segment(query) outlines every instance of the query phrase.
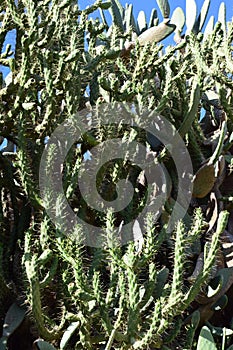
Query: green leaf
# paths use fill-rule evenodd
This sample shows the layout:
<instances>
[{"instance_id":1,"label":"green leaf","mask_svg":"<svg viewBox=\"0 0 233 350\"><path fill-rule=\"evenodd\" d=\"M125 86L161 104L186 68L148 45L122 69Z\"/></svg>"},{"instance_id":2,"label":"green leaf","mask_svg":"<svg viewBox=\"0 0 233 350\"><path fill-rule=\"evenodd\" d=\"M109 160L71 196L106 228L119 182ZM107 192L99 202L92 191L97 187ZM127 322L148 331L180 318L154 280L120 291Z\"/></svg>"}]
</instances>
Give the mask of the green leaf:
<instances>
[{"instance_id":1,"label":"green leaf","mask_svg":"<svg viewBox=\"0 0 233 350\"><path fill-rule=\"evenodd\" d=\"M114 0L115 3L118 8L122 18L123 18L124 14L124 8L121 3L122 2L118 0Z\"/></svg>"},{"instance_id":2,"label":"green leaf","mask_svg":"<svg viewBox=\"0 0 233 350\"><path fill-rule=\"evenodd\" d=\"M0 340L0 350L6 350L7 348L7 342L8 338L6 337L1 337Z\"/></svg>"},{"instance_id":3,"label":"green leaf","mask_svg":"<svg viewBox=\"0 0 233 350\"><path fill-rule=\"evenodd\" d=\"M169 269L164 267L158 272L157 276L157 280L155 288L153 295L154 299L156 299L160 297L163 291L165 283L166 283L169 273Z\"/></svg>"},{"instance_id":4,"label":"green leaf","mask_svg":"<svg viewBox=\"0 0 233 350\"><path fill-rule=\"evenodd\" d=\"M220 5L218 15L218 23L219 21L222 25L222 29L224 30L225 33L226 31L226 6L224 2L223 1Z\"/></svg>"},{"instance_id":5,"label":"green leaf","mask_svg":"<svg viewBox=\"0 0 233 350\"><path fill-rule=\"evenodd\" d=\"M209 35L213 32L214 28L214 16L211 16L207 24L204 32L204 36L203 40L206 40Z\"/></svg>"},{"instance_id":6,"label":"green leaf","mask_svg":"<svg viewBox=\"0 0 233 350\"><path fill-rule=\"evenodd\" d=\"M212 326L208 321L207 324L213 335L216 335L220 337L227 336L231 336L233 334L233 330L229 328L223 327L218 327Z\"/></svg>"},{"instance_id":7,"label":"green leaf","mask_svg":"<svg viewBox=\"0 0 233 350\"><path fill-rule=\"evenodd\" d=\"M183 11L181 7L177 7L174 11L171 18L170 23L176 25L176 30L182 32L185 22L185 16Z\"/></svg>"},{"instance_id":8,"label":"green leaf","mask_svg":"<svg viewBox=\"0 0 233 350\"><path fill-rule=\"evenodd\" d=\"M222 288L223 284L223 276L219 275L215 277L210 281L210 282L207 288L207 297L210 298L214 297L215 295L219 293L219 292Z\"/></svg>"},{"instance_id":9,"label":"green leaf","mask_svg":"<svg viewBox=\"0 0 233 350\"><path fill-rule=\"evenodd\" d=\"M229 138L229 139L230 144L233 140L233 132L232 132Z\"/></svg>"},{"instance_id":10,"label":"green leaf","mask_svg":"<svg viewBox=\"0 0 233 350\"><path fill-rule=\"evenodd\" d=\"M62 350L66 348L71 337L74 333L77 328L79 327L80 323L79 321L75 322L72 322L65 332L64 333L61 340L60 345L60 349Z\"/></svg>"},{"instance_id":11,"label":"green leaf","mask_svg":"<svg viewBox=\"0 0 233 350\"><path fill-rule=\"evenodd\" d=\"M225 294L219 298L214 305L211 306L212 310L219 311L219 310L223 310L226 306L228 302L228 298L226 294Z\"/></svg>"},{"instance_id":12,"label":"green leaf","mask_svg":"<svg viewBox=\"0 0 233 350\"><path fill-rule=\"evenodd\" d=\"M133 5L131 4L128 6L127 7L125 13L125 23L124 21L125 25L126 31L129 31L130 30L130 26L132 25L133 7Z\"/></svg>"},{"instance_id":13,"label":"green leaf","mask_svg":"<svg viewBox=\"0 0 233 350\"><path fill-rule=\"evenodd\" d=\"M225 268L218 270L218 271L215 277L215 279L221 276L222 286L222 287L219 293L222 293L222 291L227 292L227 291L230 287L232 285L233 279L233 267L227 267L229 268Z\"/></svg>"},{"instance_id":14,"label":"green leaf","mask_svg":"<svg viewBox=\"0 0 233 350\"><path fill-rule=\"evenodd\" d=\"M56 350L56 348L54 346L43 340L36 340L34 343L37 347L40 350Z\"/></svg>"},{"instance_id":15,"label":"green leaf","mask_svg":"<svg viewBox=\"0 0 233 350\"><path fill-rule=\"evenodd\" d=\"M197 6L195 0L186 0L186 25L187 27L186 34L189 34L192 30L194 26L196 20L197 12Z\"/></svg>"},{"instance_id":16,"label":"green leaf","mask_svg":"<svg viewBox=\"0 0 233 350\"><path fill-rule=\"evenodd\" d=\"M199 324L200 320L200 312L199 310L195 310L192 314L191 323L192 327L196 329Z\"/></svg>"},{"instance_id":17,"label":"green leaf","mask_svg":"<svg viewBox=\"0 0 233 350\"><path fill-rule=\"evenodd\" d=\"M208 12L210 4L210 0L205 0L202 6L201 11L195 23L194 27L194 31L196 34L201 31L205 22Z\"/></svg>"},{"instance_id":18,"label":"green leaf","mask_svg":"<svg viewBox=\"0 0 233 350\"><path fill-rule=\"evenodd\" d=\"M140 46L141 45L145 45L149 43L155 43L159 42L164 39L174 31L176 27L175 26L175 25L167 23L167 24L163 22L164 23L161 23L157 26L156 27L152 27L143 32L138 38Z\"/></svg>"},{"instance_id":19,"label":"green leaf","mask_svg":"<svg viewBox=\"0 0 233 350\"><path fill-rule=\"evenodd\" d=\"M204 198L212 189L214 185L216 180L215 173L215 168L213 164L207 164L205 163L195 174L194 178L193 179L193 190L192 194L194 198Z\"/></svg>"},{"instance_id":20,"label":"green leaf","mask_svg":"<svg viewBox=\"0 0 233 350\"><path fill-rule=\"evenodd\" d=\"M201 31L205 22L209 9L210 3L211 0L205 0L202 6L201 11L199 16L200 18L199 31Z\"/></svg>"},{"instance_id":21,"label":"green leaf","mask_svg":"<svg viewBox=\"0 0 233 350\"><path fill-rule=\"evenodd\" d=\"M146 16L144 11L140 11L137 18L138 25L140 33L146 30L147 28Z\"/></svg>"},{"instance_id":22,"label":"green leaf","mask_svg":"<svg viewBox=\"0 0 233 350\"><path fill-rule=\"evenodd\" d=\"M229 155L225 155L224 157L226 162L229 164L233 165L232 162L233 164L233 156L228 154ZM232 142L232 140L230 141L229 139L229 142Z\"/></svg>"},{"instance_id":23,"label":"green leaf","mask_svg":"<svg viewBox=\"0 0 233 350\"><path fill-rule=\"evenodd\" d=\"M154 26L155 25L154 22L158 17L157 12L157 10L153 8L151 12L149 23L148 28L149 26L149 28Z\"/></svg>"},{"instance_id":24,"label":"green leaf","mask_svg":"<svg viewBox=\"0 0 233 350\"><path fill-rule=\"evenodd\" d=\"M117 26L122 33L124 32L123 19L122 6L119 6L119 2L115 0L111 0L111 5L112 5L110 9L109 10L111 14L112 18L113 24Z\"/></svg>"},{"instance_id":25,"label":"green leaf","mask_svg":"<svg viewBox=\"0 0 233 350\"><path fill-rule=\"evenodd\" d=\"M170 14L170 6L168 0L156 0L162 14L164 18L169 18Z\"/></svg>"},{"instance_id":26,"label":"green leaf","mask_svg":"<svg viewBox=\"0 0 233 350\"><path fill-rule=\"evenodd\" d=\"M195 350L217 350L214 339L208 327L207 326L203 326L200 333L198 340L197 349Z\"/></svg>"},{"instance_id":27,"label":"green leaf","mask_svg":"<svg viewBox=\"0 0 233 350\"><path fill-rule=\"evenodd\" d=\"M131 26L133 31L134 32L138 35L139 35L139 31L138 24L134 17L133 12L133 6L134 5L130 4L126 6L124 20L124 24L127 32L128 30L129 32L130 28Z\"/></svg>"},{"instance_id":28,"label":"green leaf","mask_svg":"<svg viewBox=\"0 0 233 350\"><path fill-rule=\"evenodd\" d=\"M109 27L105 16L104 11L100 8L99 10L101 18L102 21L106 28L109 29Z\"/></svg>"},{"instance_id":29,"label":"green leaf","mask_svg":"<svg viewBox=\"0 0 233 350\"><path fill-rule=\"evenodd\" d=\"M20 325L23 321L26 313L24 309L20 307L15 303L14 304L13 303L7 312L7 313L5 317L3 328L3 337L9 337Z\"/></svg>"},{"instance_id":30,"label":"green leaf","mask_svg":"<svg viewBox=\"0 0 233 350\"><path fill-rule=\"evenodd\" d=\"M111 2L109 1L107 2L105 2L100 4L100 8L103 10L106 10L110 8L111 6Z\"/></svg>"}]
</instances>

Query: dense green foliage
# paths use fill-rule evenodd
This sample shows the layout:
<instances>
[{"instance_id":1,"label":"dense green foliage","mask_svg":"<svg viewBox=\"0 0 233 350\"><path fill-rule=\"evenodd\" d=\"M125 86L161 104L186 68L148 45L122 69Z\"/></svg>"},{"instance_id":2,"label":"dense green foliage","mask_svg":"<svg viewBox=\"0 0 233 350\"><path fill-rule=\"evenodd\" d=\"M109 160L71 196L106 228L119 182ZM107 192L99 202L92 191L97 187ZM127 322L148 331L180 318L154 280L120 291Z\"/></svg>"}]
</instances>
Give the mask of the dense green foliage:
<instances>
[{"instance_id":1,"label":"dense green foliage","mask_svg":"<svg viewBox=\"0 0 233 350\"><path fill-rule=\"evenodd\" d=\"M233 154L233 103L232 82L233 66L232 53L233 23L226 23L224 3L220 6L218 22L211 18L202 33L210 1L204 1L201 13L197 14L195 1L188 0L186 17L179 7L171 15L168 0L156 1L164 19L160 24L155 9L148 24L142 11L135 20L130 4L124 9L118 0L105 1L99 0L85 10L80 9L76 1L3 0L0 5L0 64L10 68L10 75L0 81L0 142L7 144L0 151L0 325L3 330L0 342L0 349L138 349L204 349L207 341L214 347L230 347L233 325L230 299L233 280L231 253L233 237L232 176ZM39 189L39 165L48 137L67 118L79 118L77 112L85 111L92 112L104 103L127 102L141 110L157 111L178 130L190 154L195 175L193 181L193 196L184 220L177 221L174 230L168 234L166 229L176 200L178 189L177 171L171 156L162 144L156 145L145 132L120 125L109 129L100 124L76 141L66 158L63 170L64 191L74 211L94 225L105 227L105 244L101 247L86 246L82 240L74 240L52 222L46 210L50 204L48 197L42 198ZM128 210L117 215L108 210L101 216L84 204L77 183L77 176L81 162L85 161L87 152L107 138L112 138L118 135L130 141L139 140L147 147L149 156L166 167L171 179L168 197L158 221L148 214L144 223L145 233L141 241L132 241L122 246L114 235L114 226L123 220L134 221L136 212L142 207L147 190L147 185L137 167L125 162L110 162L97 177L99 192L105 195L107 200L112 200L112 190L120 178L130 175L137 194ZM9 46L4 46L7 34L13 29L16 37L15 53ZM159 43L169 35L174 35L174 44L165 48ZM65 215L59 195L56 209L62 220ZM58 151L55 146L51 151L51 168ZM107 22L107 10L112 16L111 26ZM99 18L92 14L97 9ZM82 226L78 230L82 238ZM228 316L224 319L224 307Z\"/></svg>"}]
</instances>

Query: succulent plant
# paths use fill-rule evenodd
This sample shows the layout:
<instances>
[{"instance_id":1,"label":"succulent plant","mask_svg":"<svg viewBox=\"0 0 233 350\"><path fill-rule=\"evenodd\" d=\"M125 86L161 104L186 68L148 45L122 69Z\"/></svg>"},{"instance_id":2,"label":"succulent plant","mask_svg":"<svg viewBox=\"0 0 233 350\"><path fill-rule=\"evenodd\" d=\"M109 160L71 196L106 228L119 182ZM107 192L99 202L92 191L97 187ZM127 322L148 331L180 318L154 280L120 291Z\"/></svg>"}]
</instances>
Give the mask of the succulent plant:
<instances>
[{"instance_id":1,"label":"succulent plant","mask_svg":"<svg viewBox=\"0 0 233 350\"><path fill-rule=\"evenodd\" d=\"M195 0L186 0L186 13L179 6L171 13L168 0L156 1L164 20L159 23L156 9L152 10L148 24L143 10L135 19L132 5L122 6L119 0L98 1L83 10L72 0L57 1L5 0L0 6L0 44L1 48L0 63L10 69L8 77L0 81L0 229L0 322L3 329L0 349L28 348L39 349L168 349L215 348L224 340L228 350L232 347L232 323L229 319L222 321L219 314L231 315L233 216L232 201L233 137L232 52L233 24L226 22L226 7L223 2L219 7L218 22L212 16L205 27L210 1L205 0L198 15ZM91 207L82 197L82 190L79 186L79 175L84 173L82 164L90 164L88 170L93 174L92 161L96 146L101 148L105 141L121 137L125 143L132 145L136 142L144 146L144 158L157 166L164 176L165 186L148 182L151 176L134 164L136 153L131 158L112 159L100 168L98 174L89 178L89 186L95 177L97 190L107 203L116 200L118 182L128 178L135 190L128 207L116 213L110 210L102 212ZM134 121L140 122L146 118L145 112L159 114L177 130L191 158L194 176L186 179L193 185L192 199L185 210L185 194L178 203L180 177L167 139L167 148L163 142L146 130L135 126ZM62 173L62 191L74 214L89 224L104 230L101 247L85 244L83 227L76 226L72 235L68 236L63 224L68 219L63 196L55 191L55 210L60 220L56 225L48 213L54 194L48 192L43 197L39 179L42 154L47 149L48 165L44 169L46 182L52 186ZM81 125L81 116L84 112L89 128L71 146L62 165L56 168L55 160L59 158L61 148L59 142L50 143L52 133L68 119L72 138L72 127ZM107 104L117 108L120 103L129 119L107 127L99 113ZM167 195L159 216L149 208L144 223L136 218L148 198L152 198L152 204L161 193ZM125 221L132 223L131 239L122 245L114 236L116 226L121 237ZM6 35L13 29L16 33L16 48L12 55L10 46L4 46ZM177 202L179 213L184 213L182 221L176 218L172 230L167 229ZM164 50L160 43L173 32L175 43ZM110 11L112 22L108 24L106 11ZM97 9L101 18L92 15ZM26 341L19 344L18 337Z\"/></svg>"}]
</instances>

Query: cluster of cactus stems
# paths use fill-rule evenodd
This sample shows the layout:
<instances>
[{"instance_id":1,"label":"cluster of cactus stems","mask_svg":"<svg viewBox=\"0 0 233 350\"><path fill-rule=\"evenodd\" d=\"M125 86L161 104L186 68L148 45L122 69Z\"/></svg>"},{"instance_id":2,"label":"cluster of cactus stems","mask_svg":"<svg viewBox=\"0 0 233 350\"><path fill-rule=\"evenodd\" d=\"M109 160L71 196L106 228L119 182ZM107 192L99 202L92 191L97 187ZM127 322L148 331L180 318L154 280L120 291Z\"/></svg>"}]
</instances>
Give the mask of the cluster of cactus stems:
<instances>
[{"instance_id":1,"label":"cluster of cactus stems","mask_svg":"<svg viewBox=\"0 0 233 350\"><path fill-rule=\"evenodd\" d=\"M77 327L79 334L79 341L74 345L78 348L89 349L104 343L105 349L120 348L144 349L149 345L159 348L165 343L170 343L179 332L183 324L181 316L198 294L202 285L208 281L211 270L216 262L216 254L218 250L220 236L226 225L228 215L226 211L220 214L217 227L210 242L205 247L204 267L189 286L184 286L184 279L190 247L199 239L204 226L204 221L199 208L194 215L192 227L188 231L182 222L178 222L174 235L173 260L173 270L158 265L157 257L166 237L163 232L156 232L152 217L148 216L147 225L147 237L142 249L137 252L136 245L133 241L123 249L117 243L113 235L114 229L114 220L111 211L107 215L106 229L107 243L106 248L94 248L87 253L83 247L63 238L60 232L52 232L47 217L42 221L37 251L32 243L35 232L32 228L26 232L23 262L30 287L29 302L41 337L49 341L61 338L67 323L77 322ZM60 290L56 287L56 297L60 300L56 311L59 321L44 314L42 303L42 296L45 290L57 282L60 286ZM173 325L178 321L178 326ZM86 264L87 255L89 260Z\"/></svg>"},{"instance_id":2,"label":"cluster of cactus stems","mask_svg":"<svg viewBox=\"0 0 233 350\"><path fill-rule=\"evenodd\" d=\"M227 292L233 282L231 267L224 261L224 242L222 236L230 238L232 225L228 224L229 213L233 212L232 201L233 191L230 185L233 154L233 109L232 81L233 67L232 54L233 24L226 22L226 5L221 3L217 22L212 16L203 30L210 3L205 0L198 16L195 0L187 0L186 15L179 6L171 15L168 0L156 0L164 20L159 24L157 10L153 10L148 24L143 10L135 20L132 5L122 6L119 0L99 1L83 10L75 0L46 1L22 0L3 0L0 5L0 64L9 68L10 72L6 80L0 75L0 142L7 145L0 149L0 322L3 327L5 317L14 318L13 324L4 325L0 348L10 350L16 328L28 317L33 325L29 342L37 349L192 349L196 344L197 329L210 319L216 307L227 304ZM178 130L186 145L191 157L194 171L193 196L186 217L176 223L174 230L168 235L166 228L176 199L178 183L176 170L168 150L147 135L118 125L117 133L127 138L129 142L140 139L169 172L172 182L170 192L159 221L155 223L153 215L147 214L143 242L132 241L122 247L114 236L114 228L119 218L110 210L100 217L86 206L80 197L77 181L80 166L89 150L108 137L115 137L115 129L107 130L102 126L83 135L71 149L64 163L64 191L73 209L92 223L102 224L105 231L104 246L97 248L84 246L82 227L76 227L75 241L53 223L45 211L50 204L49 192L42 200L39 189L39 166L47 139L59 124L85 109L90 110L109 102L127 102L160 113ZM100 191L105 192L109 177L114 184L129 171L135 185L138 185L138 170L130 167L124 159L122 163L108 165L97 180ZM128 221L134 219L134 211L139 210L143 203L146 185L141 183L139 187L142 192L122 215ZM8 32L15 31L15 50L5 43ZM160 41L174 33L174 44L164 48ZM58 196L56 209L62 220L64 216L62 199ZM50 150L48 164L53 166L56 146ZM111 26L107 20L106 11L112 15ZM211 287L213 278L217 278L217 287ZM212 289L212 296L207 295L207 289ZM91 14L99 10L99 18Z\"/></svg>"}]
</instances>

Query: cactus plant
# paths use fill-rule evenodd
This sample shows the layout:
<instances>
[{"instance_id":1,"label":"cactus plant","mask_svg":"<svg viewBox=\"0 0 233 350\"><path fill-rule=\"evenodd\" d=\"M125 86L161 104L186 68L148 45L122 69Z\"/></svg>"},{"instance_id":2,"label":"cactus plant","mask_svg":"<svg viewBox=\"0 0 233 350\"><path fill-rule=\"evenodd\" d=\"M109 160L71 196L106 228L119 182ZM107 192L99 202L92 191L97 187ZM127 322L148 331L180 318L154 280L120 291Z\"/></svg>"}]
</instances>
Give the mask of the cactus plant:
<instances>
[{"instance_id":1,"label":"cactus plant","mask_svg":"<svg viewBox=\"0 0 233 350\"><path fill-rule=\"evenodd\" d=\"M215 349L221 342L216 336L225 338L228 347L232 346L230 337L232 326L229 321L219 322L218 313L223 309L230 313L232 277L231 257L232 233L232 135L233 131L232 96L232 23L226 23L226 8L223 2L219 8L218 23L212 16L203 31L211 1L204 0L199 15L195 0L186 0L186 14L179 6L171 13L168 0L156 1L164 20L160 23L154 8L147 24L144 11L135 19L132 5L123 6L119 0L104 1L98 0L84 10L73 0L58 1L7 0L1 4L0 48L0 64L10 68L9 77L0 80L0 144L0 184L0 323L3 329L0 348L10 350L21 346L17 340L26 327L30 338L27 346L37 349L172 349L201 348L208 345ZM98 148L104 153L104 142L121 138L127 146L143 144L144 158L157 169L163 184L152 182L154 173L141 168L136 162L139 145L131 157L113 158L100 167L98 174L94 174L93 159ZM116 212L110 208L103 211L97 209L84 199L79 177L89 172L90 195L93 200L92 184L95 177L97 191L109 204L125 193L116 191L123 178L129 180L134 190L128 206ZM176 130L184 144L191 158L194 176L189 178L184 171L179 177L171 141L163 131L165 119ZM76 225L69 236L63 223L67 222L66 201L77 217L102 231L101 244L86 244L85 225ZM160 134L155 135L137 126L156 111L163 119L154 122L154 129L158 128L161 121ZM61 165L55 162L63 155L61 145L70 142L74 128L89 125L69 149ZM182 178L193 185L192 199L184 209L187 199L183 193L179 194L179 182ZM127 117L117 123L105 124L120 105ZM41 190L41 169L44 151L47 155L47 165L42 169L48 189L55 188L55 192ZM16 33L16 49L4 45L6 35L13 29ZM175 33L175 43L164 50L160 43L171 33ZM122 244L125 223L131 223L130 239ZM184 215L169 229L174 208ZM158 213L152 210L157 199L163 199L164 194L165 200ZM57 179L62 175L62 193L56 192ZM136 217L149 202L144 220ZM63 137L59 140L52 137L59 126ZM54 223L50 208L60 219ZM108 23L106 11L110 11L112 22ZM64 141L67 124L70 138ZM101 18L92 15L97 9ZM26 315L22 305L27 307Z\"/></svg>"}]
</instances>

